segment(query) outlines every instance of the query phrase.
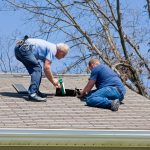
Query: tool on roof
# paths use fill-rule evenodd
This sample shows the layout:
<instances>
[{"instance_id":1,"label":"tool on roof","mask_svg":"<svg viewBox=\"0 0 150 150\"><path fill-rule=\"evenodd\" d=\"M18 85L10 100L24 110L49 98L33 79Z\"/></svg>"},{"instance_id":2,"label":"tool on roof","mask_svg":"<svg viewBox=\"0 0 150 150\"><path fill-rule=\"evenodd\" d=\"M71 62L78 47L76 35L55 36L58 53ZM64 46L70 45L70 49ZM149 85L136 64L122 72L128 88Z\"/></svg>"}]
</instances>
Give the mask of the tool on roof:
<instances>
[{"instance_id":1,"label":"tool on roof","mask_svg":"<svg viewBox=\"0 0 150 150\"><path fill-rule=\"evenodd\" d=\"M26 88L21 84L12 84L12 85L19 94L28 94L28 92Z\"/></svg>"},{"instance_id":2,"label":"tool on roof","mask_svg":"<svg viewBox=\"0 0 150 150\"><path fill-rule=\"evenodd\" d=\"M78 88L72 89L66 89L64 85L64 82L61 75L59 75L59 82L61 86L61 88L56 88L56 94L54 95L59 96L75 96L80 95L80 90Z\"/></svg>"},{"instance_id":3,"label":"tool on roof","mask_svg":"<svg viewBox=\"0 0 150 150\"><path fill-rule=\"evenodd\" d=\"M66 92L64 84L62 77L63 76L59 76L59 82L61 86L61 90L63 96L64 94L65 96Z\"/></svg>"}]
</instances>

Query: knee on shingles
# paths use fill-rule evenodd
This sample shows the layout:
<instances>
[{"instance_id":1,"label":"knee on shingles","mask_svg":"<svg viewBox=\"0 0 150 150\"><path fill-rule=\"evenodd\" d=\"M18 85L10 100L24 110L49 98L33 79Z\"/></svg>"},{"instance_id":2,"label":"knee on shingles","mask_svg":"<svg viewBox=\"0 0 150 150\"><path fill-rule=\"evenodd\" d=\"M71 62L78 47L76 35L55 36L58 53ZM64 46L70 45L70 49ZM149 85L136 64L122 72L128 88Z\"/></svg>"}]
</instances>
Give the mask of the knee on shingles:
<instances>
[{"instance_id":1,"label":"knee on shingles","mask_svg":"<svg viewBox=\"0 0 150 150\"><path fill-rule=\"evenodd\" d=\"M94 99L87 99L86 103L88 107L89 106L92 106L93 107L97 104Z\"/></svg>"},{"instance_id":2,"label":"knee on shingles","mask_svg":"<svg viewBox=\"0 0 150 150\"><path fill-rule=\"evenodd\" d=\"M91 98L86 101L87 106L95 107L99 108L110 109L111 105L111 103L107 101L102 101L99 99L95 100L94 98Z\"/></svg>"}]
</instances>

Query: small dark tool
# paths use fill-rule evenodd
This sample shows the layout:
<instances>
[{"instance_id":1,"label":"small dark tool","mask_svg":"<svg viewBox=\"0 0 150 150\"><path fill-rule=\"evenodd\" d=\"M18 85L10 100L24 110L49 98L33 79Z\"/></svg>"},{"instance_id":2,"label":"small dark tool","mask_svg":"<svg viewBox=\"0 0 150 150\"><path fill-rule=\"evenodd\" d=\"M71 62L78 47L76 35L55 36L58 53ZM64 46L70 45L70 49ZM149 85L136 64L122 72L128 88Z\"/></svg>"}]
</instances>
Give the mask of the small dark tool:
<instances>
[{"instance_id":1,"label":"small dark tool","mask_svg":"<svg viewBox=\"0 0 150 150\"><path fill-rule=\"evenodd\" d=\"M29 38L28 35L25 35L23 40L25 41Z\"/></svg>"},{"instance_id":2,"label":"small dark tool","mask_svg":"<svg viewBox=\"0 0 150 150\"><path fill-rule=\"evenodd\" d=\"M28 94L28 92L26 88L21 84L12 84L12 85L19 94Z\"/></svg>"},{"instance_id":3,"label":"small dark tool","mask_svg":"<svg viewBox=\"0 0 150 150\"><path fill-rule=\"evenodd\" d=\"M66 93L64 95L62 92L61 88L56 88L56 92L55 96L75 96L80 95L80 90L76 88L74 89L65 89Z\"/></svg>"},{"instance_id":4,"label":"small dark tool","mask_svg":"<svg viewBox=\"0 0 150 150\"><path fill-rule=\"evenodd\" d=\"M80 89L75 88L77 95L78 95L82 94L80 93Z\"/></svg>"}]
</instances>

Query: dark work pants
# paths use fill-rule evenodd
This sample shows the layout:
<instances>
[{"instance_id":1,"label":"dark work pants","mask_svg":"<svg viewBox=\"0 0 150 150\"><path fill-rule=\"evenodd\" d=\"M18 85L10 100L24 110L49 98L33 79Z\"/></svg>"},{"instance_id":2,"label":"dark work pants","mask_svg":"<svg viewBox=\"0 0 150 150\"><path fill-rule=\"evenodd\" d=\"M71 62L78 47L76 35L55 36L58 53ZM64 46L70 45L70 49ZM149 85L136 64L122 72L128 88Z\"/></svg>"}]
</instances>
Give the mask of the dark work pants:
<instances>
[{"instance_id":1,"label":"dark work pants","mask_svg":"<svg viewBox=\"0 0 150 150\"><path fill-rule=\"evenodd\" d=\"M39 91L39 87L41 82L42 74L42 68L40 64L33 54L30 46L28 45L23 45L20 47L21 46L16 46L15 49L15 55L18 60L23 63L23 64L26 68L31 77L31 81L28 91L29 95L34 94L32 93L37 93Z\"/></svg>"},{"instance_id":2,"label":"dark work pants","mask_svg":"<svg viewBox=\"0 0 150 150\"><path fill-rule=\"evenodd\" d=\"M119 93L117 89L115 88L117 87L113 87L109 86L110 87L105 87L101 89L97 89L90 92L89 93L86 97L85 95L85 100L88 106L95 107L103 108L108 109L112 108L111 107L112 101L116 99L119 99L120 103L122 101L124 97L122 93Z\"/></svg>"}]
</instances>

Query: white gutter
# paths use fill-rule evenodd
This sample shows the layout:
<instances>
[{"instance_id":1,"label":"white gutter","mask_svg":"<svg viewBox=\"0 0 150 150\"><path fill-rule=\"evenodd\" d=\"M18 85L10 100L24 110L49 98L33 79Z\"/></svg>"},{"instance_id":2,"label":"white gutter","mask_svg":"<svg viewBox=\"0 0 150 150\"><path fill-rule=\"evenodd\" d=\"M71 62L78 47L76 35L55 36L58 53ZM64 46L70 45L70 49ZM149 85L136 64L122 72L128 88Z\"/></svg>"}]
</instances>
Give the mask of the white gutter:
<instances>
[{"instance_id":1,"label":"white gutter","mask_svg":"<svg viewBox=\"0 0 150 150\"><path fill-rule=\"evenodd\" d=\"M129 148L136 147L145 147L150 148L150 130L99 130L69 129L0 129L0 146L47 146L62 147L60 146L67 147L118 147L122 148L126 147L131 147Z\"/></svg>"}]
</instances>

